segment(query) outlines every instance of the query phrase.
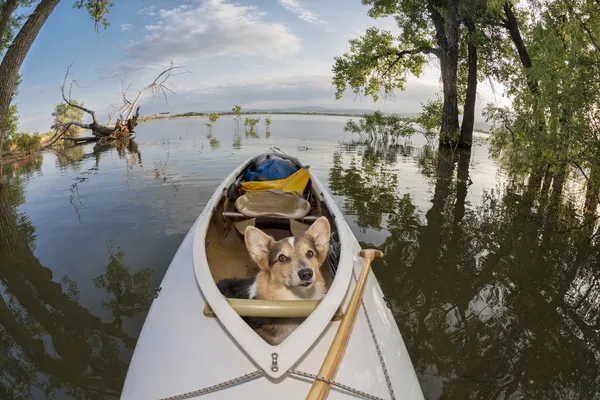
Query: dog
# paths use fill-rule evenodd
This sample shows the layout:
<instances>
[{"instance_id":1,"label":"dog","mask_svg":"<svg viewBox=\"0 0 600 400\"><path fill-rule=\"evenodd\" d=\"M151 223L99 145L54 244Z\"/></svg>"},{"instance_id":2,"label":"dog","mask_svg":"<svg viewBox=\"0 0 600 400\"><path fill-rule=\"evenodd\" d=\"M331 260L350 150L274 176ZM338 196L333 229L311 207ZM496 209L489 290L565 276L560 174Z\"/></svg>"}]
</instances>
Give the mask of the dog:
<instances>
[{"instance_id":1,"label":"dog","mask_svg":"<svg viewBox=\"0 0 600 400\"><path fill-rule=\"evenodd\" d=\"M320 269L327 256L331 231L329 221L324 217L319 217L309 228L304 235L297 237L292 236L278 241L253 226L248 226L244 232L246 246L252 259L258 266L260 270L255 278L232 278L219 281L217 286L222 294L227 298L273 300L321 300L327 292L326 284ZM243 319L269 344L278 345L302 323L302 318L243 317Z\"/></svg>"}]
</instances>

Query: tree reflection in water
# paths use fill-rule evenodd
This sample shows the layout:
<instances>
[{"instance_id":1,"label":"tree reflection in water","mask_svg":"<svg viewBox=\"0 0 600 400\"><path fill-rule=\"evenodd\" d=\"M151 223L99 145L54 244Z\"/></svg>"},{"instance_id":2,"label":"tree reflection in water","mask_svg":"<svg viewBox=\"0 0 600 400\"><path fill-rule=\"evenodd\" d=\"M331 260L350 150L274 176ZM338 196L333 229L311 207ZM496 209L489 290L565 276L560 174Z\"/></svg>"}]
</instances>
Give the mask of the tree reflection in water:
<instances>
[{"instance_id":1,"label":"tree reflection in water","mask_svg":"<svg viewBox=\"0 0 600 400\"><path fill-rule=\"evenodd\" d=\"M335 153L328 181L332 192L344 196L344 213L352 215L360 228L386 229L387 235L379 247L385 252L385 268L375 268L383 290L388 298L427 398L476 399L598 399L600 395L600 242L594 220L580 218L581 210L561 196L563 182L549 175L542 181L537 175L521 180L513 178L503 186L485 192L482 205L473 208L468 202L470 153L438 152L426 147L423 151L401 151L413 155L422 175L433 187L431 206L424 214L416 207L410 192L399 193L398 181L403 175L394 171L396 157L402 156L398 148L385 150L356 145L352 151L362 150L362 156L344 157L343 153Z\"/></svg>"},{"instance_id":2,"label":"tree reflection in water","mask_svg":"<svg viewBox=\"0 0 600 400\"><path fill-rule=\"evenodd\" d=\"M119 299L105 303L113 313L114 323L105 322L80 305L77 283L67 277L57 281L51 270L43 266L33 253L35 238L35 226L16 208L24 202L23 180L40 170L41 157L21 165L14 165L6 170L5 183L0 189L0 349L0 399L56 398L66 396L72 398L117 398L120 393L127 369L129 354L134 349L135 339L121 331L121 318L147 311L151 271L143 270L132 275L121 265L124 255L121 251L111 258L105 273L96 279L96 283Z\"/></svg>"}]
</instances>

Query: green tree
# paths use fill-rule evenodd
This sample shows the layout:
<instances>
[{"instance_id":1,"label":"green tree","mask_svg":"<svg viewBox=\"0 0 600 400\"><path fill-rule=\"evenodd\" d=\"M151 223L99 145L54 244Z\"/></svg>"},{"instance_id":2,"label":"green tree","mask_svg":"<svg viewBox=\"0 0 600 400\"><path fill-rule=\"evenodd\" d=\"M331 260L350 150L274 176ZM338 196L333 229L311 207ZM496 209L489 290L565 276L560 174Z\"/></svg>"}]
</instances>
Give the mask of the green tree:
<instances>
[{"instance_id":1,"label":"green tree","mask_svg":"<svg viewBox=\"0 0 600 400\"><path fill-rule=\"evenodd\" d=\"M503 25L508 31L514 50L506 55L508 60L494 76L504 84L513 98L512 109L499 109L490 105L486 110L486 117L494 122L493 143L495 154L511 165L519 165L522 172L535 171L537 181L541 181L543 175L549 174L559 186L572 168L587 180L586 197L586 209L594 213L597 208L600 183L600 117L600 82L597 78L600 61L600 2L589 0L575 2L571 0L564 0L555 2L526 3L517 8L507 2L503 4L504 20Z\"/></svg>"},{"instance_id":2,"label":"green tree","mask_svg":"<svg viewBox=\"0 0 600 400\"><path fill-rule=\"evenodd\" d=\"M14 104L10 106L6 123L5 131L6 139L3 143L3 147L2 151L8 151L17 132L18 126L18 117L17 106L18 105Z\"/></svg>"},{"instance_id":3,"label":"green tree","mask_svg":"<svg viewBox=\"0 0 600 400\"><path fill-rule=\"evenodd\" d=\"M356 94L371 96L376 100L382 95L388 95L395 89L404 89L407 73L420 77L424 65L431 59L426 56L435 56L440 63L443 92L443 112L440 130L440 144L448 146L458 145L464 147L471 147L477 77L477 61L476 46L471 46L468 56L469 63L466 93L471 94L465 97L465 119L468 123L458 137L459 127L458 80L461 37L464 42L466 37L461 35L461 24L466 23L474 33L475 25L472 19L467 20L467 16L475 17L482 13L480 2L451 0L447 2L437 2L433 0L363 0L363 4L371 6L367 14L374 18L393 16L400 29L400 35L394 36L391 32L370 27L363 36L350 41L350 52L335 58L333 83L337 86L337 95L338 99L348 87Z\"/></svg>"},{"instance_id":4,"label":"green tree","mask_svg":"<svg viewBox=\"0 0 600 400\"><path fill-rule=\"evenodd\" d=\"M241 108L239 105L234 105L232 109L232 112L235 116L234 120L235 122L235 132L239 132L239 123L241 119L241 113L242 115Z\"/></svg>"},{"instance_id":5,"label":"green tree","mask_svg":"<svg viewBox=\"0 0 600 400\"><path fill-rule=\"evenodd\" d=\"M210 115L209 113L209 118L210 122L214 124L219 118L220 117L219 114L215 113L211 113Z\"/></svg>"},{"instance_id":6,"label":"green tree","mask_svg":"<svg viewBox=\"0 0 600 400\"><path fill-rule=\"evenodd\" d=\"M54 118L53 125L60 124L71 121L82 122L84 114L83 110L70 105L63 103L61 103L56 106L55 111L51 114ZM74 125L70 125L68 129L66 135L69 136L75 136L80 130L80 128ZM83 103L80 104L77 100L70 101L75 105L83 106Z\"/></svg>"},{"instance_id":7,"label":"green tree","mask_svg":"<svg viewBox=\"0 0 600 400\"><path fill-rule=\"evenodd\" d=\"M245 122L246 130L252 133L255 133L255 126L260 122L260 118L251 118L247 117L245 120Z\"/></svg>"},{"instance_id":8,"label":"green tree","mask_svg":"<svg viewBox=\"0 0 600 400\"><path fill-rule=\"evenodd\" d=\"M2 149L5 133L6 121L11 102L15 92L15 84L19 78L19 70L28 52L44 24L61 0L41 0L37 5L32 13L27 16L20 28L16 27L14 22L16 17L19 24L17 11L21 7L27 7L34 2L27 0L16 1L12 0L4 0L0 3L1 7L0 12L0 46L5 49L11 38L10 44L3 55L0 65L0 149ZM78 0L74 3L73 8L85 8L95 24L96 30L101 25L106 28L108 24L107 15L114 4L109 0ZM0 167L2 155L0 151ZM18 31L12 40L13 35L18 29Z\"/></svg>"}]
</instances>

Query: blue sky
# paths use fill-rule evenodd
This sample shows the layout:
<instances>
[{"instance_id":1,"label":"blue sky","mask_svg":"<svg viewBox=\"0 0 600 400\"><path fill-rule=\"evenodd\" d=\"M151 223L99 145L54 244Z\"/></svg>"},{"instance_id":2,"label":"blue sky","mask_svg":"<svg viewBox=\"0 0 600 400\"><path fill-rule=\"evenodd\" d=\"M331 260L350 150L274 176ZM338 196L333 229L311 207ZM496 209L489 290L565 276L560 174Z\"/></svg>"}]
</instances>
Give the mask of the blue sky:
<instances>
[{"instance_id":1,"label":"blue sky","mask_svg":"<svg viewBox=\"0 0 600 400\"><path fill-rule=\"evenodd\" d=\"M22 67L23 81L16 101L19 109L20 129L24 131L47 131L52 121L51 112L61 100L60 87L67 67L73 63L71 71L81 86L74 89L74 97L96 111L101 122L107 120L111 104L120 104L121 78L131 84L131 93L151 81L171 59L191 72L171 79L176 94L169 96L168 104L163 100L147 98L142 104L142 113L227 110L237 103L244 108L280 108L311 105L340 108L363 108L402 112L419 112L420 104L440 91L439 74L434 61L421 78L410 78L405 92L397 92L394 98L374 104L370 98L355 98L350 94L339 101L335 99L335 89L331 84L331 69L333 58L348 51L348 40L371 26L396 30L394 19L374 20L366 16L367 8L358 0L260 0L253 1L199 0L180 0L147 1L116 1L110 17L111 26L99 35L94 32L93 24L86 12L72 8L73 1L62 1L51 16L37 38ZM505 103L499 87L493 92L488 83L479 86L478 110L489 102Z\"/></svg>"}]
</instances>

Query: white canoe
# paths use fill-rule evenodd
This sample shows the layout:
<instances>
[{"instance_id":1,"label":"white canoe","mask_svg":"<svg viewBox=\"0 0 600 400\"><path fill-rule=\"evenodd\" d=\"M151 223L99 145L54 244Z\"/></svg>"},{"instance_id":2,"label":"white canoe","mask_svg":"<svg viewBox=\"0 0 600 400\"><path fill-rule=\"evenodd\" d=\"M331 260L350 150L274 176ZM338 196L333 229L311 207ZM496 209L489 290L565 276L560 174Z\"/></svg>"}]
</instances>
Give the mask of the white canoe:
<instances>
[{"instance_id":1,"label":"white canoe","mask_svg":"<svg viewBox=\"0 0 600 400\"><path fill-rule=\"evenodd\" d=\"M331 197L315 175L310 174L312 201L320 200L320 211L329 217L332 227L332 248L337 264L334 278L325 297L303 323L279 345L272 346L259 337L242 319L220 293L215 283L229 273L226 261L244 253L243 238L233 227L221 244L223 215L228 189L256 157L252 157L231 173L217 189L181 244L163 279L158 296L154 299L141 332L129 367L121 397L127 399L201 398L216 399L304 399L314 381L301 373L317 375L340 322L331 319L340 306L344 311L365 261L357 255L361 248ZM343 358L334 381L349 388L332 387L327 399L342 399L361 398L357 390L382 399L424 399L405 345L375 276L371 270L365 289L361 306ZM205 315L204 308L208 302L217 318ZM288 158L301 165L295 158L271 152L281 157ZM235 212L228 212L228 216L235 218ZM315 206L311 213L319 212Z\"/></svg>"}]
</instances>

